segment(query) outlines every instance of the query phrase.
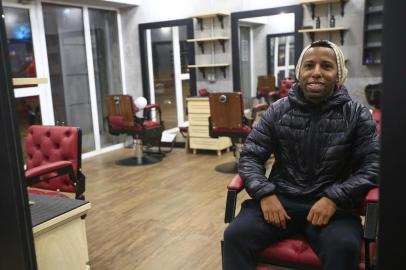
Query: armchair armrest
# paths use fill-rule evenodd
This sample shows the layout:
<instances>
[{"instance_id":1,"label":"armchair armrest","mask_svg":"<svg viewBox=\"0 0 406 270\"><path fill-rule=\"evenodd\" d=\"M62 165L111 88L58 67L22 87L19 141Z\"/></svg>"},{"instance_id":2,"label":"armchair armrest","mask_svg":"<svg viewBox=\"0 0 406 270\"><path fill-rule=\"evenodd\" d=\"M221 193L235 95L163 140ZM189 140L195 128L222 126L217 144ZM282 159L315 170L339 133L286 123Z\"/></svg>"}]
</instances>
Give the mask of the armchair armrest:
<instances>
[{"instance_id":1,"label":"armchair armrest","mask_svg":"<svg viewBox=\"0 0 406 270\"><path fill-rule=\"evenodd\" d=\"M233 177L233 178L227 186L227 188L230 192L230 190L239 192L240 191L244 188L244 183L241 177L238 174Z\"/></svg>"},{"instance_id":2,"label":"armchair armrest","mask_svg":"<svg viewBox=\"0 0 406 270\"><path fill-rule=\"evenodd\" d=\"M47 180L65 174L69 174L71 177L71 179L74 179L73 168L72 162L70 161L56 161L58 162L54 162L35 167L31 169L26 170L25 175L26 180L27 178L28 185L30 185L43 181L42 176L46 176Z\"/></svg>"},{"instance_id":3,"label":"armchair armrest","mask_svg":"<svg viewBox=\"0 0 406 270\"><path fill-rule=\"evenodd\" d=\"M231 222L234 219L237 200L237 196L240 191L244 189L244 183L241 177L237 174L233 178L227 187L228 191L227 194L226 205L224 222L227 223Z\"/></svg>"},{"instance_id":4,"label":"armchair armrest","mask_svg":"<svg viewBox=\"0 0 406 270\"><path fill-rule=\"evenodd\" d=\"M373 188L375 189L371 189L367 194L364 200L366 206L369 203L378 203L379 201L379 188Z\"/></svg>"}]
</instances>

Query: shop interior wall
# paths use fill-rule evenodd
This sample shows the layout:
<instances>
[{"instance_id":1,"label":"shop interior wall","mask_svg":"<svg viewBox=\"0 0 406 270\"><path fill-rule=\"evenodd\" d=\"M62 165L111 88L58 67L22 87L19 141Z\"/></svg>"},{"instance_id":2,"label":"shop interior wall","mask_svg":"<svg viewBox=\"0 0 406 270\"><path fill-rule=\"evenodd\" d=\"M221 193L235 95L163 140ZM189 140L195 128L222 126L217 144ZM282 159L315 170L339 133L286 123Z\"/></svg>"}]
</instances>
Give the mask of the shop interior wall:
<instances>
[{"instance_id":1,"label":"shop interior wall","mask_svg":"<svg viewBox=\"0 0 406 270\"><path fill-rule=\"evenodd\" d=\"M121 10L124 49L126 72L126 78L127 92L132 95L139 96L143 93L142 88L141 65L138 38L138 24L187 18L196 14L209 13L216 11L235 12L239 11L269 8L297 4L298 0L276 0L272 1L254 0L228 0L214 1L216 0L204 1L177 0L175 1L156 0L152 1L142 1L139 7L124 9ZM216 82L212 83L207 80L202 78L201 74L197 73L197 89L204 88L214 91L232 91L231 43L227 41L226 46L226 53L219 56L230 63L230 67L227 70L225 79L221 72L217 72ZM225 28L229 33L231 29L229 17L225 22ZM195 48L196 56L196 63L199 59L200 49L196 46ZM216 51L220 51L219 47Z\"/></svg>"},{"instance_id":2,"label":"shop interior wall","mask_svg":"<svg viewBox=\"0 0 406 270\"><path fill-rule=\"evenodd\" d=\"M235 12L299 4L299 0L278 0L274 1L252 0L241 0L203 1L177 0L173 1L159 0L141 1L140 7L124 8L120 10L122 22L123 42L127 92L132 95L137 96L143 95L142 84L140 55L138 33L138 24L145 23L181 19L198 14L219 11ZM364 0L349 0L345 6L345 14L343 18L340 14L339 5L334 5L331 11L335 16L337 26L348 26L349 30L345 35L345 42L342 48L348 59L349 76L346 84L351 96L365 104L364 89L367 84L381 82L381 66L363 66L362 61ZM226 73L226 79L218 70L215 82L207 80L197 70L197 89L204 88L214 91L232 91L231 42L226 42L226 53L221 53L218 57L231 64ZM329 12L328 5L315 8L321 19L321 26L327 26ZM303 25L314 25L315 21L311 19L310 8L305 6L304 13ZM230 22L229 17L225 22L225 31L230 32ZM200 50L196 45L196 62L199 61ZM305 34L304 41L304 46L310 43L309 37ZM333 34L332 40L338 43L339 39L338 34ZM257 59L257 66L266 66L266 62L260 64ZM318 38L324 38L321 34ZM218 47L216 51L222 51ZM10 0L6 2L15 2Z\"/></svg>"},{"instance_id":3,"label":"shop interior wall","mask_svg":"<svg viewBox=\"0 0 406 270\"><path fill-rule=\"evenodd\" d=\"M346 3L344 17L341 16L341 9L339 3L332 6L331 14L333 14L335 18L335 25L338 26L348 27L349 29L344 36L344 45L341 46L344 54L348 60L347 65L348 71L348 78L345 85L349 91L350 96L354 99L359 101L364 104L367 105L364 92L364 89L367 84L377 83L382 81L382 65L371 65L367 66L362 64L363 46L364 9L365 0L351 0ZM321 27L329 27L329 9L328 5L324 5L316 7L316 15L320 17ZM315 26L315 20L312 20L310 7L304 7L304 14L303 25ZM340 44L340 38L338 33L334 33L331 40L337 44ZM304 46L308 45L311 42L308 35L304 35ZM320 39L324 38L328 38L328 35L318 34L315 36Z\"/></svg>"}]
</instances>

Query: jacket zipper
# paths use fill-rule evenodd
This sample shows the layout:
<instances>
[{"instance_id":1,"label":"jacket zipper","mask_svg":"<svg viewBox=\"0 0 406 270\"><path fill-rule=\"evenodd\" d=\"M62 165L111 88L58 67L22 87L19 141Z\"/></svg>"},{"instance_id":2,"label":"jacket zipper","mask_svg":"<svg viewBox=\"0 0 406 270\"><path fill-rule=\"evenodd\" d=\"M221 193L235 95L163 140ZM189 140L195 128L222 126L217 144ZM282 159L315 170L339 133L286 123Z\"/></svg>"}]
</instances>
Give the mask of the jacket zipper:
<instances>
[{"instance_id":1,"label":"jacket zipper","mask_svg":"<svg viewBox=\"0 0 406 270\"><path fill-rule=\"evenodd\" d=\"M315 180L313 179L315 175L315 163L317 159L316 155L317 153L316 149L317 147L317 140L319 116L318 112L315 112L311 114L311 119L309 131L307 141L306 153L307 155L307 172L309 182Z\"/></svg>"}]
</instances>

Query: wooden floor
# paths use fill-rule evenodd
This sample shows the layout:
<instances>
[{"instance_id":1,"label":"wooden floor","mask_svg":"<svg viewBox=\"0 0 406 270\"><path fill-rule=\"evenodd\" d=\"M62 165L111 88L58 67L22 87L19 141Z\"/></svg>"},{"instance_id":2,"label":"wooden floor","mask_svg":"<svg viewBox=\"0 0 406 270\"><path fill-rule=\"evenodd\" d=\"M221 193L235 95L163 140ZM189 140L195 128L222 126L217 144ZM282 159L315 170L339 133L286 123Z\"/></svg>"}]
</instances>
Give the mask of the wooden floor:
<instances>
[{"instance_id":1,"label":"wooden floor","mask_svg":"<svg viewBox=\"0 0 406 270\"><path fill-rule=\"evenodd\" d=\"M138 269L142 270L199 269L210 270L221 269L221 258L220 241L226 226L223 222L226 197L226 186L232 177L232 174L217 173L214 169L216 165L234 160L232 152L217 156L215 151L200 152L196 155L186 153L184 149L175 149L161 162L153 165L128 167L115 165L115 160L133 155L132 149L123 149L85 160L82 167L87 178L86 197L93 205L86 220L91 270L117 270ZM248 197L244 191L239 201Z\"/></svg>"}]
</instances>

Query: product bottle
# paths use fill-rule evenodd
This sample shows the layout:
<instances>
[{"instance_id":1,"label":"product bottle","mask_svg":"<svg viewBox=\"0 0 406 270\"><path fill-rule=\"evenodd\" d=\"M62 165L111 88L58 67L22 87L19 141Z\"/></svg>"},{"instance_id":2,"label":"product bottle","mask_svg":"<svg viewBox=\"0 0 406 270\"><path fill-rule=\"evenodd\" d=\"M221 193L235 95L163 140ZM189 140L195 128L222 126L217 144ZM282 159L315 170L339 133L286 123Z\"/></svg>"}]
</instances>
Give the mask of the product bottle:
<instances>
[{"instance_id":1,"label":"product bottle","mask_svg":"<svg viewBox=\"0 0 406 270\"><path fill-rule=\"evenodd\" d=\"M320 28L320 18L321 17L317 16L316 21L316 28Z\"/></svg>"},{"instance_id":2,"label":"product bottle","mask_svg":"<svg viewBox=\"0 0 406 270\"><path fill-rule=\"evenodd\" d=\"M333 28L335 27L335 17L332 15L330 19L330 27Z\"/></svg>"}]
</instances>

